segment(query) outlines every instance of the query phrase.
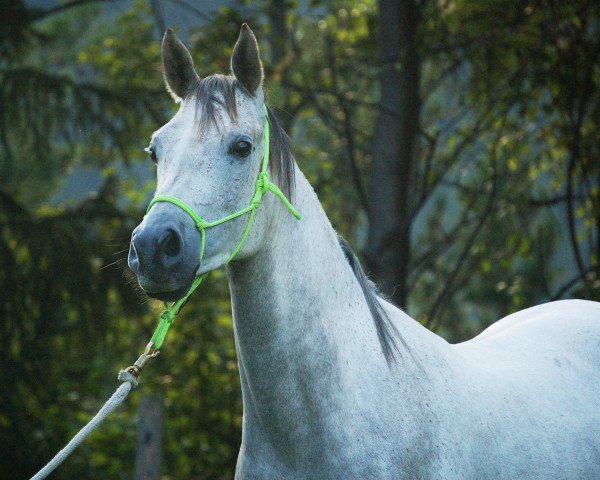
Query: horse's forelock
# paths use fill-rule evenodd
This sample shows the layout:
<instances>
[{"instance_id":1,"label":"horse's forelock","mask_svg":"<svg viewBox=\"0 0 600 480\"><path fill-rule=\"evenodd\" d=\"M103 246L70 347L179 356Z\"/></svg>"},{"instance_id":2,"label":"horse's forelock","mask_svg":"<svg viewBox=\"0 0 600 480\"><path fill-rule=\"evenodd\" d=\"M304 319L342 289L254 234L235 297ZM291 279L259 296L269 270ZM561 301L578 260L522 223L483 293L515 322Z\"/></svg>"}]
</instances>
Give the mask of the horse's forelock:
<instances>
[{"instance_id":1,"label":"horse's forelock","mask_svg":"<svg viewBox=\"0 0 600 480\"><path fill-rule=\"evenodd\" d=\"M210 124L218 125L219 105L225 110L233 122L237 122L237 110L235 93L237 86L237 81L234 77L220 74L215 74L202 79L195 84L190 90L189 96L195 98L195 117L200 133L204 132L208 128Z\"/></svg>"},{"instance_id":2,"label":"horse's forelock","mask_svg":"<svg viewBox=\"0 0 600 480\"><path fill-rule=\"evenodd\" d=\"M243 95L248 95L245 90L233 76L216 74L204 78L195 83L190 90L189 97L195 99L195 119L200 134L205 131L212 124L219 126L219 106L227 113L233 122L237 122L238 115L236 101L236 94ZM270 174L286 196L292 201L294 186L294 160L291 148L291 141L271 109L268 109L270 128L270 157L269 162Z\"/></svg>"}]
</instances>

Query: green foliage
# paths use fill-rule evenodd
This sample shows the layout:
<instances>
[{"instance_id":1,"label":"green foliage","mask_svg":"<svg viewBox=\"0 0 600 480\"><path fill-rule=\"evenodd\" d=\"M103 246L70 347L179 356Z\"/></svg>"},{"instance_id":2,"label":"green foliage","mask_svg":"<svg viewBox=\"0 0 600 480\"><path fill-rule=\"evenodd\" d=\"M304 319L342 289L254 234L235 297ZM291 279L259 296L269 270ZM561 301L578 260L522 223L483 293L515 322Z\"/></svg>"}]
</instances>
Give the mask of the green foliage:
<instances>
[{"instance_id":1,"label":"green foliage","mask_svg":"<svg viewBox=\"0 0 600 480\"><path fill-rule=\"evenodd\" d=\"M465 1L442 5L426 3L422 35L432 40L422 43L425 63L423 128L427 131L425 152L418 161L430 158L429 165L420 169L427 174L424 183L439 196L440 184L447 198L460 202L459 230L450 229L439 212L433 212L428 220L436 221L415 240L416 268L413 272L412 306L427 325L438 329L449 338L463 340L498 318L516 310L570 293L573 286L583 283L587 286L571 293L582 298L600 299L598 253L600 222L597 186L600 170L596 125L599 121L600 44L597 33L600 26L600 10L596 1L530 4L515 2ZM466 333L458 320L464 307L480 320ZM441 298L442 309L431 308L431 292L436 292L434 306ZM425 263L422 257L432 251L434 258ZM489 210L485 210L488 197L492 202ZM453 285L446 295L448 281ZM470 229L476 236L471 243Z\"/></svg>"}]
</instances>

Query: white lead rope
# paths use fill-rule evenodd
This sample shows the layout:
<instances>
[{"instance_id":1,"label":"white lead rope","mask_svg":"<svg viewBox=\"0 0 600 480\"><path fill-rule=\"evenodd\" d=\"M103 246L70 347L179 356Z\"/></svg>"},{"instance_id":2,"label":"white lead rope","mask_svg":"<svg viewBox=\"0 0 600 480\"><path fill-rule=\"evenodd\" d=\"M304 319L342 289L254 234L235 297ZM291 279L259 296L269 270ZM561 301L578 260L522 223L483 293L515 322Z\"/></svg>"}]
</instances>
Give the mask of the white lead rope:
<instances>
[{"instance_id":1,"label":"white lead rope","mask_svg":"<svg viewBox=\"0 0 600 480\"><path fill-rule=\"evenodd\" d=\"M62 450L58 452L52 460L36 474L30 480L43 480L66 459L112 412L120 405L124 402L131 390L137 386L138 382L135 376L131 373L125 370L121 370L117 378L122 382L115 392L103 406L99 411L71 440Z\"/></svg>"}]
</instances>

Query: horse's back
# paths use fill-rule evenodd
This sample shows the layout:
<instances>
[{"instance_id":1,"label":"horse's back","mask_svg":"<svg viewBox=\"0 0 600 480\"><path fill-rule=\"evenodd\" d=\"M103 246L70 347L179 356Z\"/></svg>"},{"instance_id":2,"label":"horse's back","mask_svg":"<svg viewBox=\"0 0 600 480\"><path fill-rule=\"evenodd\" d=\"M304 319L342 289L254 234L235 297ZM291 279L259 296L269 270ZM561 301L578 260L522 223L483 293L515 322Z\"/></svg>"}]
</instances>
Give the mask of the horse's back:
<instances>
[{"instance_id":1,"label":"horse's back","mask_svg":"<svg viewBox=\"0 0 600 480\"><path fill-rule=\"evenodd\" d=\"M486 412L494 418L494 427L497 437L488 439L494 446L499 458L510 464L510 457L518 452L530 460L524 471L512 470L511 474L518 475L528 471L556 471L555 478L588 478L592 471L600 477L600 350L600 303L576 300L549 303L518 312L501 320L470 341L454 346L456 352L465 359L466 370L465 381L473 383L473 395L479 394L482 415ZM499 466L499 478L504 478L503 469ZM526 475L520 478L538 478Z\"/></svg>"},{"instance_id":2,"label":"horse's back","mask_svg":"<svg viewBox=\"0 0 600 480\"><path fill-rule=\"evenodd\" d=\"M535 306L512 314L496 322L470 341L465 343L475 342L489 339L498 335L520 335L525 330L534 330L539 327L557 329L563 328L568 332L577 334L579 329L588 327L592 332L600 333L600 303L586 300L561 300Z\"/></svg>"},{"instance_id":3,"label":"horse's back","mask_svg":"<svg viewBox=\"0 0 600 480\"><path fill-rule=\"evenodd\" d=\"M493 377L498 372L518 378L522 376L534 377L543 384L544 380L551 384L553 378L562 379L566 382L587 380L595 383L595 388L600 388L600 303L580 300L566 300L543 304L513 314L495 323L479 335L471 340L454 346L457 351Z\"/></svg>"}]
</instances>

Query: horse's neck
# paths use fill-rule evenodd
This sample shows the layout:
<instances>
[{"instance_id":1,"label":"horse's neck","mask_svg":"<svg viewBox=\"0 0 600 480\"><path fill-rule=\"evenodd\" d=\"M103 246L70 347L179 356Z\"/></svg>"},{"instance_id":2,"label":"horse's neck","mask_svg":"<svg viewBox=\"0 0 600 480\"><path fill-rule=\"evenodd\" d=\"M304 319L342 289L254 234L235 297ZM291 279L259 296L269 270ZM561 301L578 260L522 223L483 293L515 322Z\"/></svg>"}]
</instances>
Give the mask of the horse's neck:
<instances>
[{"instance_id":1,"label":"horse's neck","mask_svg":"<svg viewBox=\"0 0 600 480\"><path fill-rule=\"evenodd\" d=\"M356 432L345 432L348 413L371 403L377 403L378 385L390 384L391 374L396 385L405 376L416 375L411 355L405 352L400 361L405 362L390 369L385 361L373 322L360 287L339 246L336 235L312 189L302 174L297 171L295 203L303 218L298 222L284 208L271 224L268 245L251 258L235 262L229 268L236 343L242 382L245 422L245 428L252 428L254 437L264 435L265 441L280 442L331 434L340 442ZM339 425L333 434L327 424ZM408 336L418 336L410 326Z\"/></svg>"}]
</instances>

